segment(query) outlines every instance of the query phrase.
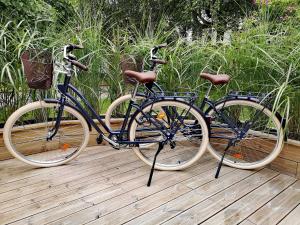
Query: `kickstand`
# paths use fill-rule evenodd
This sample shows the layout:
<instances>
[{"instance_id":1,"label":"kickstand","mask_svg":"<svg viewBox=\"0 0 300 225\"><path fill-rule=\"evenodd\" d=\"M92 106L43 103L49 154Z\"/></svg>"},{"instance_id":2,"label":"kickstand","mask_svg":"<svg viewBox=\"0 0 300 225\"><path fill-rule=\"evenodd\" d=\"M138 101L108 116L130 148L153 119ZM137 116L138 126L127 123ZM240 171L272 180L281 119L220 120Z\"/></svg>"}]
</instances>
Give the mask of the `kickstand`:
<instances>
[{"instance_id":1,"label":"kickstand","mask_svg":"<svg viewBox=\"0 0 300 225\"><path fill-rule=\"evenodd\" d=\"M148 181L147 186L150 187L152 179L155 166L156 160L157 157L160 152L163 148L164 146L164 142L159 142L159 144L157 152L155 154L152 166L149 177Z\"/></svg>"},{"instance_id":2,"label":"kickstand","mask_svg":"<svg viewBox=\"0 0 300 225\"><path fill-rule=\"evenodd\" d=\"M220 161L218 165L217 172L216 170L215 178L217 179L219 176L220 171L223 164L223 161L228 149L235 144L234 143L232 140L230 140L225 150L224 151L224 152Z\"/></svg>"}]
</instances>

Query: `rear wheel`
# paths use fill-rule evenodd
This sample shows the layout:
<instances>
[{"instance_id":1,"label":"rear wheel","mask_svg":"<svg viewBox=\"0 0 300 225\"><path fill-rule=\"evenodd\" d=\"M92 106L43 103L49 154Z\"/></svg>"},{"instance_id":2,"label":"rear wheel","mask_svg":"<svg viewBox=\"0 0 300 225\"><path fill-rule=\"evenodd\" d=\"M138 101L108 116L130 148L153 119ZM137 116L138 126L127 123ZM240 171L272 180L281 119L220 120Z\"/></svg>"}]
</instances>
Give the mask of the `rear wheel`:
<instances>
[{"instance_id":1,"label":"rear wheel","mask_svg":"<svg viewBox=\"0 0 300 225\"><path fill-rule=\"evenodd\" d=\"M224 164L237 168L246 169L255 169L266 165L274 160L279 154L283 146L284 135L281 124L277 117L270 110L259 104L248 100L231 100L219 103L216 107L216 109L222 111L224 115L231 120L237 130L241 129L247 122L251 121L252 123L250 128L243 138L228 150L224 159ZM237 137L236 132L218 116L216 112L212 109L206 114L211 118L210 133L210 142L208 145L208 149L210 152L216 159L221 160L222 155L230 139Z\"/></svg>"},{"instance_id":2,"label":"rear wheel","mask_svg":"<svg viewBox=\"0 0 300 225\"><path fill-rule=\"evenodd\" d=\"M112 130L120 130L121 128L123 119L127 109L128 109L129 104L132 97L132 95L130 94L117 98L109 107L105 115L105 122L106 126L110 128ZM143 100L146 98L142 96L136 96L138 103ZM130 115L131 117L132 115L132 114L135 110L133 109Z\"/></svg>"},{"instance_id":3,"label":"rear wheel","mask_svg":"<svg viewBox=\"0 0 300 225\"><path fill-rule=\"evenodd\" d=\"M159 142L166 142L163 149L157 158L155 166L156 169L165 170L180 170L189 167L201 157L205 151L208 143L208 130L205 120L199 112L189 104L173 100L162 100L145 107L142 111L135 116L132 121L129 128L129 135L130 141L143 142L154 142L151 144L140 144L139 147L135 147L134 151L140 159L144 161L148 165L152 166L154 157L159 145ZM168 142L165 134L171 135L172 137ZM146 115L150 116L150 119L148 119Z\"/></svg>"},{"instance_id":4,"label":"rear wheel","mask_svg":"<svg viewBox=\"0 0 300 225\"><path fill-rule=\"evenodd\" d=\"M89 129L85 120L81 114L75 110L67 106L64 107L59 128L53 138L49 140L49 136L53 133L59 106L58 104L51 103L47 103L43 101L39 101L28 104L20 108L11 115L7 121L4 128L4 141L7 148L13 156L30 165L40 167L47 167L60 165L66 163L78 156L81 151L85 148L89 140Z\"/></svg>"}]
</instances>

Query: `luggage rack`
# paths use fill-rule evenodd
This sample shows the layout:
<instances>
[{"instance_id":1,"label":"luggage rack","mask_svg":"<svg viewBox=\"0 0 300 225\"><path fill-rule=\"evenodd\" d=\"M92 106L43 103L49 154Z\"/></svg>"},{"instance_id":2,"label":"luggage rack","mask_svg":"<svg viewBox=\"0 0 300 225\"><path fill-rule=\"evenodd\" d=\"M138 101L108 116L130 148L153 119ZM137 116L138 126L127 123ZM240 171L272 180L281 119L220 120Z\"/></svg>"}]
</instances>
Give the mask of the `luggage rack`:
<instances>
[{"instance_id":1,"label":"luggage rack","mask_svg":"<svg viewBox=\"0 0 300 225\"><path fill-rule=\"evenodd\" d=\"M242 98L249 100L253 100L261 102L272 102L273 99L274 101L274 97L273 93L267 93L255 92L237 91L230 91L226 97L224 98L231 98L229 99L235 98L233 99L237 98L241 99Z\"/></svg>"},{"instance_id":2,"label":"luggage rack","mask_svg":"<svg viewBox=\"0 0 300 225\"><path fill-rule=\"evenodd\" d=\"M168 91L165 91L161 92L156 92L151 94L150 98L155 99L170 99L181 100L185 101L194 102L198 97L198 95L194 92L178 92Z\"/></svg>"}]
</instances>

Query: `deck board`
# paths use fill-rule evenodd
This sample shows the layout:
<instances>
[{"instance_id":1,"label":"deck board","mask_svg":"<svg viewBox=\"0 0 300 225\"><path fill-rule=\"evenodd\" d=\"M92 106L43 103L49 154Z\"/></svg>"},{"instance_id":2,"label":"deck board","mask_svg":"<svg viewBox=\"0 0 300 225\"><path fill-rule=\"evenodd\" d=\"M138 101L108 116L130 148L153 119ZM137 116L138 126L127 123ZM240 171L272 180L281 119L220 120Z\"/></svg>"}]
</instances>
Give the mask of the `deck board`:
<instances>
[{"instance_id":1,"label":"deck board","mask_svg":"<svg viewBox=\"0 0 300 225\"><path fill-rule=\"evenodd\" d=\"M279 224L280 225L292 225L290 224L296 225L300 225L300 202L297 207L290 212Z\"/></svg>"},{"instance_id":2,"label":"deck board","mask_svg":"<svg viewBox=\"0 0 300 225\"><path fill-rule=\"evenodd\" d=\"M293 183L295 182L295 179L286 175L281 174L260 187L234 203L218 213L202 224L237 224L241 222L252 214L257 210L269 202L273 198L279 194L283 191Z\"/></svg>"},{"instance_id":3,"label":"deck board","mask_svg":"<svg viewBox=\"0 0 300 225\"><path fill-rule=\"evenodd\" d=\"M256 224L262 224L269 225L276 224L279 222L291 211L300 203L300 181L298 181L292 185L277 196L261 208L248 218L248 220ZM299 222L300 220L300 213L298 216Z\"/></svg>"},{"instance_id":4,"label":"deck board","mask_svg":"<svg viewBox=\"0 0 300 225\"><path fill-rule=\"evenodd\" d=\"M201 202L196 205L173 218L165 223L169 225L174 224L197 224L202 222L211 217L215 214L223 210L227 206L233 203L273 178L279 174L275 172L267 169L265 169L252 175L230 187Z\"/></svg>"},{"instance_id":5,"label":"deck board","mask_svg":"<svg viewBox=\"0 0 300 225\"><path fill-rule=\"evenodd\" d=\"M295 224L299 223L300 199L300 181L266 168L252 171L240 170L223 166L219 179L214 178L217 162L207 153L192 167L183 171L177 172L159 171L155 172L151 187L146 186L150 168L137 158L133 151L128 150L117 151L108 146L98 146L89 148L77 159L66 165L52 168L34 169L14 159L12 160L0 161L0 224L120 224L156 224L160 223L169 224L235 224L239 223L247 225L264 224Z\"/></svg>"}]
</instances>

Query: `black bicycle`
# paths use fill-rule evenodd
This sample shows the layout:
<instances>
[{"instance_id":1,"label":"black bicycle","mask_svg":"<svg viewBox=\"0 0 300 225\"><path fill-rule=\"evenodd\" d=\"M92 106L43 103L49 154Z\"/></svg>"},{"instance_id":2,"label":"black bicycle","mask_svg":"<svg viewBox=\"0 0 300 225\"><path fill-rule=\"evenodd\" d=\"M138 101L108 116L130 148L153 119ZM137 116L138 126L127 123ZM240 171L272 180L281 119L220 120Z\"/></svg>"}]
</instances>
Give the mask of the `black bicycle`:
<instances>
[{"instance_id":1,"label":"black bicycle","mask_svg":"<svg viewBox=\"0 0 300 225\"><path fill-rule=\"evenodd\" d=\"M255 169L266 165L274 160L282 150L284 137L283 127L285 122L278 112L273 112L272 107L272 99L270 94L265 94L237 92L232 92L220 99L214 101L209 98L210 92L214 86L223 85L227 84L230 80L230 76L225 74L218 74L200 73L201 78L209 81L210 85L198 108L199 111L205 112L205 116L209 129L209 133L210 141L208 145L209 152L219 161L219 170L222 163L236 168L247 169ZM124 95L114 101L108 109L105 118L106 125L110 127L117 109L123 108L128 109L128 105L130 101L130 95ZM147 84L145 88L137 93L137 99L142 103L146 97L154 93L164 93L162 89L155 81ZM156 70L157 65L167 63L163 60L159 59L156 54L160 48L166 48L166 44L153 47L150 51L151 70ZM144 158L145 152L141 152L139 157Z\"/></svg>"}]
</instances>

